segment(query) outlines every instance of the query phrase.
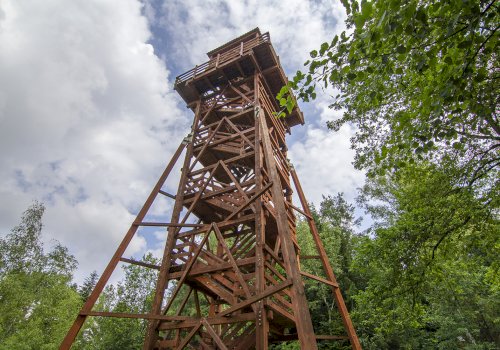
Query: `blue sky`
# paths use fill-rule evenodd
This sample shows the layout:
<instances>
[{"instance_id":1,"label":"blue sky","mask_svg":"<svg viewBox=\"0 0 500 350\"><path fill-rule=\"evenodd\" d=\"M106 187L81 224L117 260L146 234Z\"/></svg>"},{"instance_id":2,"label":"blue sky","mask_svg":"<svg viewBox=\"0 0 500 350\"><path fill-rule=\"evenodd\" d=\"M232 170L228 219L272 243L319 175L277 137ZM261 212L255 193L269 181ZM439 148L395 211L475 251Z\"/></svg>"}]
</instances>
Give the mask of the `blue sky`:
<instances>
[{"instance_id":1,"label":"blue sky","mask_svg":"<svg viewBox=\"0 0 500 350\"><path fill-rule=\"evenodd\" d=\"M44 230L49 247L56 239L69 248L81 264L76 276L79 281L93 270L101 272L181 139L187 134L192 115L172 87L176 76L207 59L206 52L258 26L262 32L268 32L288 76L302 67L310 52L342 30L345 15L339 1L290 1L156 0L44 0L2 0L0 4L0 234L5 234L17 223L22 213L33 200L43 201L47 207ZM329 109L331 91L319 92L317 101L302 106L307 125L295 127L288 141L290 157L297 170L308 199L318 205L322 195L344 192L350 201L365 177L351 166L353 153L348 146L353 132L348 126L335 134L328 131L324 122L338 117L339 113ZM146 239L142 235L133 241L128 254L139 256L148 251L159 253L164 232L158 231ZM157 203L154 214L167 214L172 204L165 200ZM178 176L171 176L167 182L174 193Z\"/></svg>"}]
</instances>

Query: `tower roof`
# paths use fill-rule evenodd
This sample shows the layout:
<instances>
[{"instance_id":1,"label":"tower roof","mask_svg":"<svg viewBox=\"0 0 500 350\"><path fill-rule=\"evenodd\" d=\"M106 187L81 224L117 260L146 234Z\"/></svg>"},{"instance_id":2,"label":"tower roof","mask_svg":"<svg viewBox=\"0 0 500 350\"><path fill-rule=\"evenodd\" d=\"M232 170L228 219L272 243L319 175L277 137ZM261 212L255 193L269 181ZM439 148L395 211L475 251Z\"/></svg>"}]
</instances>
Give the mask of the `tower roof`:
<instances>
[{"instance_id":1,"label":"tower roof","mask_svg":"<svg viewBox=\"0 0 500 350\"><path fill-rule=\"evenodd\" d=\"M274 97L288 81L275 51L271 43L269 33L261 33L258 27L244 34L207 53L209 60L180 75L176 79L174 87L188 105L201 98L209 96L233 81L241 79L247 79L259 73L264 79L267 92L276 112L281 108ZM304 123L303 115L297 105L292 112L284 120L289 127Z\"/></svg>"}]
</instances>

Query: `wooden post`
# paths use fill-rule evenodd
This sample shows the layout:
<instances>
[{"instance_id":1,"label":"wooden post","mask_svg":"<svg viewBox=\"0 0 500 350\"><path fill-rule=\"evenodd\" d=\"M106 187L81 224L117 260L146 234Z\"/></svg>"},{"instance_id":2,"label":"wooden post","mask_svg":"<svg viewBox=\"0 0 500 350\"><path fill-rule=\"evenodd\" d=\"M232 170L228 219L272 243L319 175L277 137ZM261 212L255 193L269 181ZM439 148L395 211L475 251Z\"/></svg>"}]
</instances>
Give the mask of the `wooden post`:
<instances>
[{"instance_id":1,"label":"wooden post","mask_svg":"<svg viewBox=\"0 0 500 350\"><path fill-rule=\"evenodd\" d=\"M92 309L101 293L119 262L141 223L156 197L178 159L184 148L188 144L184 140L179 146L156 184L129 229L114 254L87 300L84 304L76 319L60 345L59 349L62 350L70 349L70 348L84 323L88 314Z\"/></svg>"},{"instance_id":2,"label":"wooden post","mask_svg":"<svg viewBox=\"0 0 500 350\"><path fill-rule=\"evenodd\" d=\"M324 270L329 281L333 282L337 286L331 286L337 308L338 308L345 328L351 343L352 349L356 350L360 350L361 346L342 296L341 292L339 288L332 268L329 262L328 257L324 248L312 215L305 197L301 186L294 168L291 165L291 175L297 191L303 210L306 214L306 218L318 252Z\"/></svg>"},{"instance_id":3,"label":"wooden post","mask_svg":"<svg viewBox=\"0 0 500 350\"><path fill-rule=\"evenodd\" d=\"M256 252L256 260L255 264L256 276L256 290L258 294L264 292L265 286L265 258L264 254L265 236L265 218L263 214L262 202L258 200L255 205L256 209L255 216ZM264 301L260 300L257 305L256 326L256 350L268 350L268 338L269 326ZM254 112L255 122L255 169L254 167L256 181L257 191L262 190L262 160L261 137L259 117L259 112L257 107ZM258 75L254 76L254 107L259 105L259 87L258 85L259 79Z\"/></svg>"},{"instance_id":4,"label":"wooden post","mask_svg":"<svg viewBox=\"0 0 500 350\"><path fill-rule=\"evenodd\" d=\"M265 114L259 110L257 117L259 119L261 128L264 156L270 178L273 182L272 190L273 200L277 215L277 222L279 234L281 241L283 257L286 268L287 275L293 282L292 288L294 317L296 318L296 324L299 340L301 345L301 349L309 349L313 350L317 349L317 345L302 280L298 265L296 252L292 240L287 220L281 181L278 175L274 158Z\"/></svg>"},{"instance_id":5,"label":"wooden post","mask_svg":"<svg viewBox=\"0 0 500 350\"><path fill-rule=\"evenodd\" d=\"M153 315L161 315L161 307L166 286L168 282L168 274L171 262L171 253L176 240L177 227L169 227L168 232L167 239L162 260L151 311ZM187 171L191 159L193 148L193 140L191 139L188 144L184 162L181 172L181 177L180 179L172 216L172 223L179 223L179 216L183 206L184 188L187 178ZM156 328L158 321L154 320L150 320L143 349L146 350L153 349L157 336ZM200 104L198 104L196 108L195 116L191 131L191 138L193 137L194 133L198 126L198 121L200 117Z\"/></svg>"}]
</instances>

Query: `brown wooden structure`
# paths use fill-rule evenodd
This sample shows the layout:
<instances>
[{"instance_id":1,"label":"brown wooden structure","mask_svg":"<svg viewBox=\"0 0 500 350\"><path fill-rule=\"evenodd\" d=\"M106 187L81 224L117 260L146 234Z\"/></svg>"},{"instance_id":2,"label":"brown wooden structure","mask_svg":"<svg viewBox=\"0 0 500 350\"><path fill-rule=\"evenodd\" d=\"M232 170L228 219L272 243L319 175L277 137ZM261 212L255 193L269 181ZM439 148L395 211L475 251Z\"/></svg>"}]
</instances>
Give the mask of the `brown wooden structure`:
<instances>
[{"instance_id":1,"label":"brown wooden structure","mask_svg":"<svg viewBox=\"0 0 500 350\"><path fill-rule=\"evenodd\" d=\"M304 123L301 111L297 108L285 120L273 117L278 108L274 96L287 81L267 32L263 35L257 28L208 53L209 61L177 77L175 88L195 114L191 132L180 145L97 284L62 344L60 349L69 349L87 316L131 317L149 319L149 327L143 349L267 349L269 343L298 339L302 349L317 349L317 339L349 341L353 349L361 348L294 169L288 162L285 135L293 126ZM93 306L119 261L160 270L151 312L147 314L119 314L92 311ZM330 286L345 329L342 335L315 335L304 289L304 276ZM157 226L167 228L167 239L161 266L154 266L122 257L126 248L140 226ZM321 260L325 273L323 278L300 270L300 244L296 238L296 212L307 218L318 254L311 257ZM171 219L167 222L146 222L145 217L157 195L170 197L175 201ZM162 189L166 179L184 149L185 153L178 189L175 197ZM292 203L293 186L297 192L302 209Z\"/></svg>"}]
</instances>

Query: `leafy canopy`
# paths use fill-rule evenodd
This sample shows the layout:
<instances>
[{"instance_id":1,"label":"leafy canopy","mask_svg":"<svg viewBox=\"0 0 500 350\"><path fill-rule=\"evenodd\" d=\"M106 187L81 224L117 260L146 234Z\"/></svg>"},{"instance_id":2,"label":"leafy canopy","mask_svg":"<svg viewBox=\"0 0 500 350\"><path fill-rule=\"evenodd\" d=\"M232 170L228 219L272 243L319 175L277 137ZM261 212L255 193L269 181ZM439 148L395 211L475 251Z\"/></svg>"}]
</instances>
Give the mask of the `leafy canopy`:
<instances>
[{"instance_id":1,"label":"leafy canopy","mask_svg":"<svg viewBox=\"0 0 500 350\"><path fill-rule=\"evenodd\" d=\"M392 174L370 179L362 190L361 201L377 223L370 235L365 237L363 242L357 246L351 274L364 276L368 284L353 297L356 306L351 314L363 341L364 348L385 349L409 348L414 349L494 349L500 344L500 320L498 311L500 307L499 250L498 236L500 225L495 206L481 199L467 187L457 187L449 168L444 169L433 165L410 165Z\"/></svg>"},{"instance_id":2,"label":"leafy canopy","mask_svg":"<svg viewBox=\"0 0 500 350\"><path fill-rule=\"evenodd\" d=\"M36 202L25 211L20 224L14 228L4 237L0 237L0 350L25 349L54 349L58 347L82 302L80 297L71 283L72 274L77 264L76 259L68 252L67 248L58 243L49 251L44 249L42 241L42 219L45 208L42 204Z\"/></svg>"},{"instance_id":3,"label":"leafy canopy","mask_svg":"<svg viewBox=\"0 0 500 350\"><path fill-rule=\"evenodd\" d=\"M495 1L473 0L426 1L410 0L378 0L372 1L342 0L348 15L346 22L348 30L310 53L311 59L305 62L306 72L298 71L295 77L281 91L278 97L283 108L292 111L295 102L289 91L294 89L303 101L315 100L317 87L330 86L339 92L330 107L344 110L343 118L327 123L331 129L337 130L346 123L354 124L357 131L351 143L356 151L355 167L368 169L370 174L378 174L424 159L437 161L447 154L462 164L465 177L471 183L495 170L500 161L499 89L500 67L498 41L500 3Z\"/></svg>"}]
</instances>

